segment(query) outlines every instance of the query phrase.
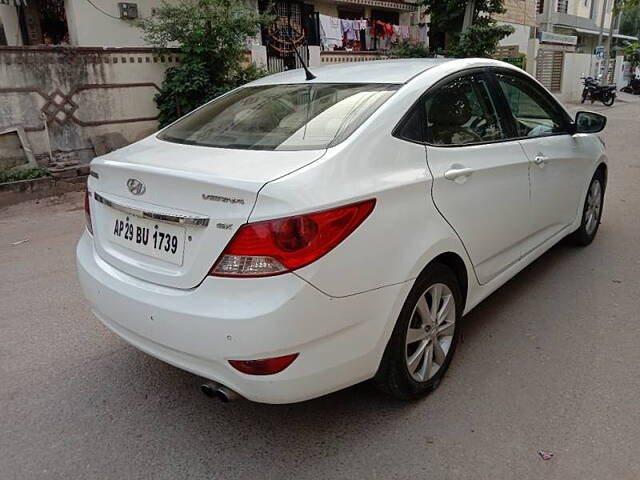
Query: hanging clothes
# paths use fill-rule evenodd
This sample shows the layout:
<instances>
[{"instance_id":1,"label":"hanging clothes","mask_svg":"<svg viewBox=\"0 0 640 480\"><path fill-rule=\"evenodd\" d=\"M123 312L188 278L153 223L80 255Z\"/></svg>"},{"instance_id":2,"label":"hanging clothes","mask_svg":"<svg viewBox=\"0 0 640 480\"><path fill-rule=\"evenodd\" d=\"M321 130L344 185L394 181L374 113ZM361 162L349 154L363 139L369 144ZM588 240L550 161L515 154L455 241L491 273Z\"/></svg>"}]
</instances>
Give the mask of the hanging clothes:
<instances>
[{"instance_id":1,"label":"hanging clothes","mask_svg":"<svg viewBox=\"0 0 640 480\"><path fill-rule=\"evenodd\" d=\"M365 30L368 28L368 21L365 19L362 19L358 20L354 20L353 22L354 28L356 31L360 31Z\"/></svg>"},{"instance_id":2,"label":"hanging clothes","mask_svg":"<svg viewBox=\"0 0 640 480\"><path fill-rule=\"evenodd\" d=\"M400 27L397 25L392 25L393 33L393 35L395 38L396 39L400 37Z\"/></svg>"},{"instance_id":3,"label":"hanging clothes","mask_svg":"<svg viewBox=\"0 0 640 480\"><path fill-rule=\"evenodd\" d=\"M419 24L418 25L418 43L426 47L429 45L428 28L426 23L421 23Z\"/></svg>"},{"instance_id":4,"label":"hanging clothes","mask_svg":"<svg viewBox=\"0 0 640 480\"><path fill-rule=\"evenodd\" d=\"M342 32L341 23L339 19L322 14L319 14L320 32L320 38L322 46L324 50L333 50L334 48L342 46Z\"/></svg>"},{"instance_id":5,"label":"hanging clothes","mask_svg":"<svg viewBox=\"0 0 640 480\"><path fill-rule=\"evenodd\" d=\"M419 42L419 38L418 27L417 25L413 25L409 27L409 42L414 45L417 45Z\"/></svg>"},{"instance_id":6,"label":"hanging clothes","mask_svg":"<svg viewBox=\"0 0 640 480\"><path fill-rule=\"evenodd\" d=\"M370 46L369 40L367 38L367 33L366 29L360 29L359 32L360 50L366 50L371 47Z\"/></svg>"},{"instance_id":7,"label":"hanging clothes","mask_svg":"<svg viewBox=\"0 0 640 480\"><path fill-rule=\"evenodd\" d=\"M394 32L393 27L391 24L377 20L372 26L372 35L383 38L392 36Z\"/></svg>"},{"instance_id":8,"label":"hanging clothes","mask_svg":"<svg viewBox=\"0 0 640 480\"><path fill-rule=\"evenodd\" d=\"M340 21L342 34L343 34L347 41L354 41L358 40L354 26L354 20L342 19Z\"/></svg>"}]
</instances>

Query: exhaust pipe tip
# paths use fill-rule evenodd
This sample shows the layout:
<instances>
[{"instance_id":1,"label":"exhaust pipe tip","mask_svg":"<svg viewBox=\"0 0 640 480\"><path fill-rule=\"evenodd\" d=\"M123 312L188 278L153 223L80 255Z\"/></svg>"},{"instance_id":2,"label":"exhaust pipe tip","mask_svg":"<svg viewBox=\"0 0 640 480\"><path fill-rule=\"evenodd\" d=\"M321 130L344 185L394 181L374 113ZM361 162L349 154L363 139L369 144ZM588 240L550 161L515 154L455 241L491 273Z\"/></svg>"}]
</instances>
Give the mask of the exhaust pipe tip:
<instances>
[{"instance_id":1,"label":"exhaust pipe tip","mask_svg":"<svg viewBox=\"0 0 640 480\"><path fill-rule=\"evenodd\" d=\"M200 390L209 398L215 398L219 399L222 403L228 403L241 397L237 392L236 392L216 382L210 382L200 386Z\"/></svg>"},{"instance_id":2,"label":"exhaust pipe tip","mask_svg":"<svg viewBox=\"0 0 640 480\"><path fill-rule=\"evenodd\" d=\"M205 395L210 398L214 398L216 396L216 392L220 385L214 382L209 382L211 383L202 384L200 387L201 392Z\"/></svg>"},{"instance_id":3,"label":"exhaust pipe tip","mask_svg":"<svg viewBox=\"0 0 640 480\"><path fill-rule=\"evenodd\" d=\"M239 394L232 390L224 386L220 386L216 392L217 397L224 403L229 403L227 402L233 401L239 398Z\"/></svg>"}]
</instances>

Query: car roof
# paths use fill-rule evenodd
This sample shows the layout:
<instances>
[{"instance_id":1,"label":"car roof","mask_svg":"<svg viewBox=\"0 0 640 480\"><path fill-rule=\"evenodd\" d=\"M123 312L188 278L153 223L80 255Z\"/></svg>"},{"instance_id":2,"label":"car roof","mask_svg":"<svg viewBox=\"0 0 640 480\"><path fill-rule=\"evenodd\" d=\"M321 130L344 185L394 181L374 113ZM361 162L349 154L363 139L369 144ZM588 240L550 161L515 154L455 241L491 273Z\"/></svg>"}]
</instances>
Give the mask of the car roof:
<instances>
[{"instance_id":1,"label":"car roof","mask_svg":"<svg viewBox=\"0 0 640 480\"><path fill-rule=\"evenodd\" d=\"M316 79L308 81L316 83L378 83L401 84L405 83L421 73L435 66L452 60L444 58L422 58L418 59L408 59L378 60L362 62L351 62L310 68ZM251 86L299 83L306 83L304 69L295 69L267 76L250 83Z\"/></svg>"},{"instance_id":2,"label":"car roof","mask_svg":"<svg viewBox=\"0 0 640 480\"><path fill-rule=\"evenodd\" d=\"M418 58L414 59L402 59L380 60L361 62L349 62L310 68L311 72L315 75L315 79L307 81L304 70L300 69L291 70L266 76L246 85L253 86L304 83L372 83L405 84L425 72L439 66L436 70L440 70L444 76L459 70L478 67L497 66L519 70L512 65L497 60L482 58L467 58L461 59L439 58Z\"/></svg>"}]
</instances>

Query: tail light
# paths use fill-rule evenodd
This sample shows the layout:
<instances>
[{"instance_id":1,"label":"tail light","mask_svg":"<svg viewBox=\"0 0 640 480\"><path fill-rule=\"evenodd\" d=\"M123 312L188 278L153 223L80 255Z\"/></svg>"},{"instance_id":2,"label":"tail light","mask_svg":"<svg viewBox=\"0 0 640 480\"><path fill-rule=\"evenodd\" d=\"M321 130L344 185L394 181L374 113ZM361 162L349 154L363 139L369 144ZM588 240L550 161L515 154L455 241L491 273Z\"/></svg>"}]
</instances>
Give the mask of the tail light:
<instances>
[{"instance_id":1,"label":"tail light","mask_svg":"<svg viewBox=\"0 0 640 480\"><path fill-rule=\"evenodd\" d=\"M298 357L299 353L297 353L279 357L256 360L229 360L229 362L234 368L243 373L251 375L270 375L278 373L285 369Z\"/></svg>"},{"instance_id":2,"label":"tail light","mask_svg":"<svg viewBox=\"0 0 640 480\"><path fill-rule=\"evenodd\" d=\"M93 234L90 206L90 193L87 191L85 192L84 207L86 222L86 227L90 234Z\"/></svg>"},{"instance_id":3,"label":"tail light","mask_svg":"<svg viewBox=\"0 0 640 480\"><path fill-rule=\"evenodd\" d=\"M317 260L334 248L358 227L368 217L375 205L374 199L315 213L267 221L245 224L236 233L210 271L211 276L228 276L251 277L276 275L303 267Z\"/></svg>"}]
</instances>

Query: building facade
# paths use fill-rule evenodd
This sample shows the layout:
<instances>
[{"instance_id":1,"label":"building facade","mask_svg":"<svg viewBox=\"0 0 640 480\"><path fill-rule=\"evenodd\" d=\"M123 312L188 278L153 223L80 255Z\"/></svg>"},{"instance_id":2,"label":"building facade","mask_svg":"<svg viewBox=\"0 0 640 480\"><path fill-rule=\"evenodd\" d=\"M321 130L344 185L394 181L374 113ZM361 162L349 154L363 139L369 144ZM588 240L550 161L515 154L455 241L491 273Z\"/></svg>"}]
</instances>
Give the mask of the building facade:
<instances>
[{"instance_id":1,"label":"building facade","mask_svg":"<svg viewBox=\"0 0 640 480\"><path fill-rule=\"evenodd\" d=\"M602 42L606 47L610 33L612 36L612 44L615 45L617 41L622 40L636 41L636 38L623 35L618 32L619 18L613 18L613 8L615 0L536 0L536 21L541 31L576 37L575 43L567 49L579 53L593 53L598 44L599 35L602 27Z\"/></svg>"},{"instance_id":2,"label":"building facade","mask_svg":"<svg viewBox=\"0 0 640 480\"><path fill-rule=\"evenodd\" d=\"M494 16L499 24L509 25L514 28L515 32L500 41L500 46L504 47L517 46L519 54L529 54L530 40L535 38L536 24L535 0L505 0L506 13Z\"/></svg>"}]
</instances>

